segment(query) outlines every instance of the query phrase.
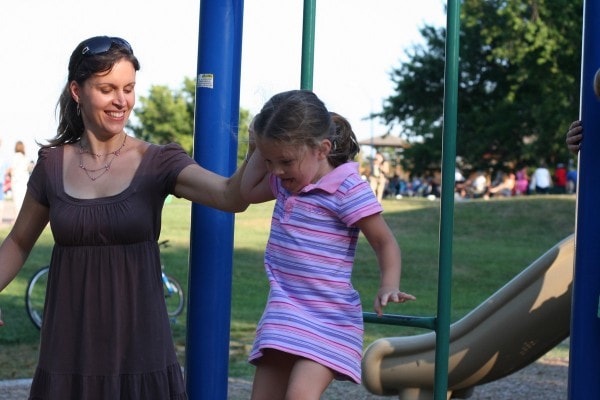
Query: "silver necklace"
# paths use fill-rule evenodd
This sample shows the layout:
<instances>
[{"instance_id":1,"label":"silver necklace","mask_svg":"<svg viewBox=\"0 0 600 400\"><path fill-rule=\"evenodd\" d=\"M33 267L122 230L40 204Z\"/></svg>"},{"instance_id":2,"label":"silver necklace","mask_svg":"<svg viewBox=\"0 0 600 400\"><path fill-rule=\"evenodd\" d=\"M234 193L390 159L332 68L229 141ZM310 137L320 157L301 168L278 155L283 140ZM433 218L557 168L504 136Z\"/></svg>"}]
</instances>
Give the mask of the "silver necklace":
<instances>
[{"instance_id":1,"label":"silver necklace","mask_svg":"<svg viewBox=\"0 0 600 400\"><path fill-rule=\"evenodd\" d=\"M86 175L91 181L95 181L104 175L109 171L114 160L120 155L122 150L126 144L127 134L124 134L124 138L122 144L117 150L109 152L105 154L94 153L87 149L83 147L81 141L79 141L79 167L84 171ZM83 162L83 154L89 154L93 157L97 158L104 157L110 157L104 165L99 168L94 169L86 167Z\"/></svg>"}]
</instances>

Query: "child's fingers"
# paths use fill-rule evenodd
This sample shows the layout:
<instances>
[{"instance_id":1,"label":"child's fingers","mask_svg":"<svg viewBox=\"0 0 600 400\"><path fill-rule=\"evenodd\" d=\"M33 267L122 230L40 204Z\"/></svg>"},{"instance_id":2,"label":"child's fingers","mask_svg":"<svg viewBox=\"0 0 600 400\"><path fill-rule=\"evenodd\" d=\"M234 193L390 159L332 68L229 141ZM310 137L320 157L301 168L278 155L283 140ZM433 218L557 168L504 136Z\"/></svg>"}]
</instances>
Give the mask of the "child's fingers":
<instances>
[{"instance_id":1,"label":"child's fingers","mask_svg":"<svg viewBox=\"0 0 600 400\"><path fill-rule=\"evenodd\" d=\"M384 298L387 300L382 301L382 305L383 304L389 302L402 303L408 300L416 300L416 298L412 295L407 293L401 292L394 292L387 295L388 296L383 296L382 299Z\"/></svg>"},{"instance_id":2,"label":"child's fingers","mask_svg":"<svg viewBox=\"0 0 600 400\"><path fill-rule=\"evenodd\" d=\"M402 292L398 292L394 291L396 292L385 293L381 295L376 296L374 304L374 308L377 314L380 316L382 315L383 309L389 302L400 303L404 303L405 301L416 300L416 297L410 294Z\"/></svg>"},{"instance_id":3,"label":"child's fingers","mask_svg":"<svg viewBox=\"0 0 600 400\"><path fill-rule=\"evenodd\" d=\"M383 313L383 305L379 297L380 296L376 296L374 303L374 310L378 316L381 316Z\"/></svg>"}]
</instances>

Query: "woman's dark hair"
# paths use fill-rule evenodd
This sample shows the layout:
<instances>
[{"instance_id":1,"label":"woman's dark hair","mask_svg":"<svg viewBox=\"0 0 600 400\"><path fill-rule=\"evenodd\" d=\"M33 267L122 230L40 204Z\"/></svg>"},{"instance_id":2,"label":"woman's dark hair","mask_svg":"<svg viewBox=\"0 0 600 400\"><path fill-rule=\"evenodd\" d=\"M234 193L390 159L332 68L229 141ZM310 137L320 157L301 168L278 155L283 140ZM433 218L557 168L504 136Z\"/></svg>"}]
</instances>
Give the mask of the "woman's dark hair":
<instances>
[{"instance_id":1,"label":"woman's dark hair","mask_svg":"<svg viewBox=\"0 0 600 400\"><path fill-rule=\"evenodd\" d=\"M50 140L48 145L42 147L50 147L75 142L81 138L84 130L83 120L78 110L78 105L71 96L70 89L70 83L74 81L81 85L93 75L101 73L109 73L117 61L124 60L131 62L137 72L141 67L128 42L121 38L104 36L97 36L82 41L75 49L71 55L68 67L68 78L57 105L59 113L59 122L56 137Z\"/></svg>"},{"instance_id":2,"label":"woman's dark hair","mask_svg":"<svg viewBox=\"0 0 600 400\"><path fill-rule=\"evenodd\" d=\"M330 164L335 167L353 159L358 152L358 145L349 123L344 118L337 114L329 112L324 104L312 91L304 90L293 90L274 95L271 99L267 101L254 121L254 129L258 138L262 138L279 141L291 146L307 146L313 148L318 146L322 140L327 139L331 141L332 147L328 157Z\"/></svg>"}]
</instances>

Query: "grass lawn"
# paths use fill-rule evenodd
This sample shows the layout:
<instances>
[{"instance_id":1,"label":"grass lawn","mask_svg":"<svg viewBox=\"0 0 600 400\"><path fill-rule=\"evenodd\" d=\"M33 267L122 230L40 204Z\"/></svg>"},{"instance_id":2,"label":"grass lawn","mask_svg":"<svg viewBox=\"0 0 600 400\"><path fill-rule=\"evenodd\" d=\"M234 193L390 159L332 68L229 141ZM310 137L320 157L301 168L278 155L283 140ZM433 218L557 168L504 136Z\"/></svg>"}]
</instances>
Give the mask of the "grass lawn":
<instances>
[{"instance_id":1,"label":"grass lawn","mask_svg":"<svg viewBox=\"0 0 600 400\"><path fill-rule=\"evenodd\" d=\"M480 200L456 203L454 214L452 321L465 315L560 240L574 232L575 196L528 196L515 198L486 201ZM262 263L262 257L269 230L272 203L251 206L248 211L236 216L232 302L230 376L249 378L254 371L245 361L254 336L255 326L262 313L268 290ZM386 312L409 315L432 316L436 315L439 235L439 203L421 199L384 200L384 216L397 238L403 254L402 290L415 295L418 301L388 307ZM0 305L6 326L0 329L0 379L31 378L36 362L39 334L27 317L24 307L24 295L27 282L36 269L48 262L52 245L51 234L47 228L18 277L0 294ZM170 240L171 246L163 251L166 272L176 277L187 288L190 206L188 202L175 199L165 205L161 238ZM377 289L379 273L374 254L362 236L357 251L353 280L362 297L364 310L369 312ZM380 337L423 333L418 329L384 325L366 324L365 345ZM173 326L174 339L183 365L185 355L186 318L184 314ZM9 231L2 227L0 238L4 238Z\"/></svg>"}]
</instances>

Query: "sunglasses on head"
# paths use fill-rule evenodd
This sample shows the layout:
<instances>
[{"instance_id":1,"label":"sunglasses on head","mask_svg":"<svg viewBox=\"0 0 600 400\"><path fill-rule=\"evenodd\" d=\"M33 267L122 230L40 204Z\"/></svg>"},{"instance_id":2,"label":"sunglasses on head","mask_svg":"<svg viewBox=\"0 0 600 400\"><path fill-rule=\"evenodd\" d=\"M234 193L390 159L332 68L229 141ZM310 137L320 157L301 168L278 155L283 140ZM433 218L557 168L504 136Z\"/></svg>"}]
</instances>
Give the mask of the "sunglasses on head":
<instances>
[{"instance_id":1,"label":"sunglasses on head","mask_svg":"<svg viewBox=\"0 0 600 400\"><path fill-rule=\"evenodd\" d=\"M82 49L81 54L83 56L92 56L101 54L105 53L111 49L114 45L119 46L124 48L133 54L132 46L124 39L117 37L99 36L90 39L86 41Z\"/></svg>"}]
</instances>

